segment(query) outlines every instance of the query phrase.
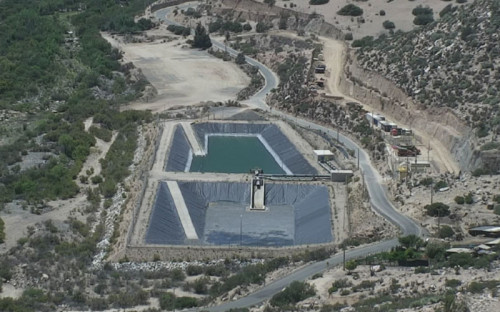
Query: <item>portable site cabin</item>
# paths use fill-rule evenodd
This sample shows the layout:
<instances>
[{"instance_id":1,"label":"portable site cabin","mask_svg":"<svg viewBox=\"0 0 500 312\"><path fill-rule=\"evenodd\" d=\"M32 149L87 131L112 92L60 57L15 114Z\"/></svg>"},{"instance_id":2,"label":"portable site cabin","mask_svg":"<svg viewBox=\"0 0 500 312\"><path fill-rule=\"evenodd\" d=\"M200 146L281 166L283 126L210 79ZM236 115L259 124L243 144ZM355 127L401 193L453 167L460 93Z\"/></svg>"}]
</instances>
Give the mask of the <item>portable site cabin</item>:
<instances>
[{"instance_id":1,"label":"portable site cabin","mask_svg":"<svg viewBox=\"0 0 500 312\"><path fill-rule=\"evenodd\" d=\"M373 114L371 113L367 113L366 112L365 117L369 123L373 123Z\"/></svg>"},{"instance_id":2,"label":"portable site cabin","mask_svg":"<svg viewBox=\"0 0 500 312\"><path fill-rule=\"evenodd\" d=\"M333 159L334 155L330 150L314 150L314 153L318 162L325 162L329 161Z\"/></svg>"},{"instance_id":3,"label":"portable site cabin","mask_svg":"<svg viewBox=\"0 0 500 312\"><path fill-rule=\"evenodd\" d=\"M385 117L380 115L375 114L374 116L373 114L373 123L377 126L379 126L380 122L385 121Z\"/></svg>"},{"instance_id":4,"label":"portable site cabin","mask_svg":"<svg viewBox=\"0 0 500 312\"><path fill-rule=\"evenodd\" d=\"M379 122L380 126L380 129L385 132L390 132L392 128L391 124L385 121L381 121Z\"/></svg>"}]
</instances>

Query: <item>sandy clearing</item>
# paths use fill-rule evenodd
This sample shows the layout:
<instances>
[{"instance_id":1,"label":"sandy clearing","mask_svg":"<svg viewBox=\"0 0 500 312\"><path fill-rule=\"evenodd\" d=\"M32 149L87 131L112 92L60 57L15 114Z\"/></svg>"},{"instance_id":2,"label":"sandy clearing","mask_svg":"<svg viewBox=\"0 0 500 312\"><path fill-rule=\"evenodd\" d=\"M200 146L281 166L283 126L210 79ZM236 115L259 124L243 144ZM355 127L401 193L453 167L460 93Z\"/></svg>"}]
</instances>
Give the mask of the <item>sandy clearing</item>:
<instances>
[{"instance_id":1,"label":"sandy clearing","mask_svg":"<svg viewBox=\"0 0 500 312\"><path fill-rule=\"evenodd\" d=\"M157 90L158 94L156 98L149 102L137 102L124 106L123 110L132 109L144 110L148 109L154 112L162 111L177 105L190 105L197 104L203 101L223 101L236 98L237 92L246 87L251 79L232 62L225 62L210 55L206 52L187 48L182 39L164 43L160 42L146 43L125 43L119 39L112 37L108 34L102 33L103 37L110 43L124 52L124 61L133 63L136 67L140 68L148 80Z\"/></svg>"},{"instance_id":2,"label":"sandy clearing","mask_svg":"<svg viewBox=\"0 0 500 312\"><path fill-rule=\"evenodd\" d=\"M93 117L91 117L87 118L84 122L84 127L85 131L87 131L88 132L93 123Z\"/></svg>"}]
</instances>

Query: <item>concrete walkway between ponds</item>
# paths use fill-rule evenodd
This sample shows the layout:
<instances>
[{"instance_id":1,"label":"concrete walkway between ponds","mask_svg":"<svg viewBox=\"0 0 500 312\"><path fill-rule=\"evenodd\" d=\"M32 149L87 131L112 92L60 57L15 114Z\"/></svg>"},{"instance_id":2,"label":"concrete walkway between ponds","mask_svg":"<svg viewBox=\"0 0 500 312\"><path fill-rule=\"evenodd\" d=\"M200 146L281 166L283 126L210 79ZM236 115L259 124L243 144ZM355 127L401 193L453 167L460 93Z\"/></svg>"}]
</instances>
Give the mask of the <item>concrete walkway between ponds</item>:
<instances>
[{"instance_id":1,"label":"concrete walkway between ponds","mask_svg":"<svg viewBox=\"0 0 500 312\"><path fill-rule=\"evenodd\" d=\"M195 228L193 224L182 194L179 187L177 182L173 181L166 181L171 194L180 219L182 225L184 229L187 239L194 240L198 240L198 236L196 232Z\"/></svg>"},{"instance_id":2,"label":"concrete walkway between ponds","mask_svg":"<svg viewBox=\"0 0 500 312\"><path fill-rule=\"evenodd\" d=\"M194 130L190 124L191 123L183 122L181 123L187 138L191 146L194 155L197 156L204 156L206 155L204 150L200 143L197 139L195 135Z\"/></svg>"}]
</instances>

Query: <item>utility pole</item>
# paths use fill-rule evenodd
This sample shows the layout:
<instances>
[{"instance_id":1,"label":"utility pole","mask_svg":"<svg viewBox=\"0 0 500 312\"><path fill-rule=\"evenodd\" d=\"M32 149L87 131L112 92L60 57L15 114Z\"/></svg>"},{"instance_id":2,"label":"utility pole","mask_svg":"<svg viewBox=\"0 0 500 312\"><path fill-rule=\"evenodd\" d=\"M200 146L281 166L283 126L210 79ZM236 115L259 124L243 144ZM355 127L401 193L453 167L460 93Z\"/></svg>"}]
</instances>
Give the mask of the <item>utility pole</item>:
<instances>
[{"instance_id":1,"label":"utility pole","mask_svg":"<svg viewBox=\"0 0 500 312\"><path fill-rule=\"evenodd\" d=\"M242 246L242 214L240 214L240 246Z\"/></svg>"},{"instance_id":2,"label":"utility pole","mask_svg":"<svg viewBox=\"0 0 500 312\"><path fill-rule=\"evenodd\" d=\"M357 151L357 167L359 170L360 164L360 150L358 146Z\"/></svg>"},{"instance_id":3,"label":"utility pole","mask_svg":"<svg viewBox=\"0 0 500 312\"><path fill-rule=\"evenodd\" d=\"M430 139L428 143L428 148L427 152L428 156L428 160L426 161L430 162Z\"/></svg>"},{"instance_id":4,"label":"utility pole","mask_svg":"<svg viewBox=\"0 0 500 312\"><path fill-rule=\"evenodd\" d=\"M348 197L349 195L347 189L348 191L348 183L347 174L345 177L346 204L345 205L344 214L343 219L344 217L344 232L346 229L346 216L348 208ZM345 272L346 257L345 252L346 254L346 244L348 240L348 239L345 239L343 243L343 269ZM348 235L348 238L349 238L350 235Z\"/></svg>"},{"instance_id":5,"label":"utility pole","mask_svg":"<svg viewBox=\"0 0 500 312\"><path fill-rule=\"evenodd\" d=\"M345 271L346 257L346 251L345 242L344 240L343 249L343 271Z\"/></svg>"},{"instance_id":6,"label":"utility pole","mask_svg":"<svg viewBox=\"0 0 500 312\"><path fill-rule=\"evenodd\" d=\"M430 203L432 206L433 202L433 186L431 183L431 192Z\"/></svg>"}]
</instances>

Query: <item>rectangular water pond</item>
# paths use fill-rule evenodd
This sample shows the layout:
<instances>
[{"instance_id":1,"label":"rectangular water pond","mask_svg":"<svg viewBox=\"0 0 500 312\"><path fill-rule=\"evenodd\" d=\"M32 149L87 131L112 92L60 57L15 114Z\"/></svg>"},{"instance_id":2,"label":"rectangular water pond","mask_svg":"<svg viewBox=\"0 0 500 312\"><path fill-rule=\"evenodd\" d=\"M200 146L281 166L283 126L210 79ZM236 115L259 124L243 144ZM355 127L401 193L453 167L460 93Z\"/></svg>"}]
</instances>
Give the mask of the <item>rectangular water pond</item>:
<instances>
[{"instance_id":1,"label":"rectangular water pond","mask_svg":"<svg viewBox=\"0 0 500 312\"><path fill-rule=\"evenodd\" d=\"M206 156L194 156L192 160L191 166L189 171L194 172L208 172L231 173L247 173L256 168L263 169L264 173L275 174L281 174L285 173L275 159L261 142L257 136L218 136L208 136L208 152Z\"/></svg>"}]
</instances>

